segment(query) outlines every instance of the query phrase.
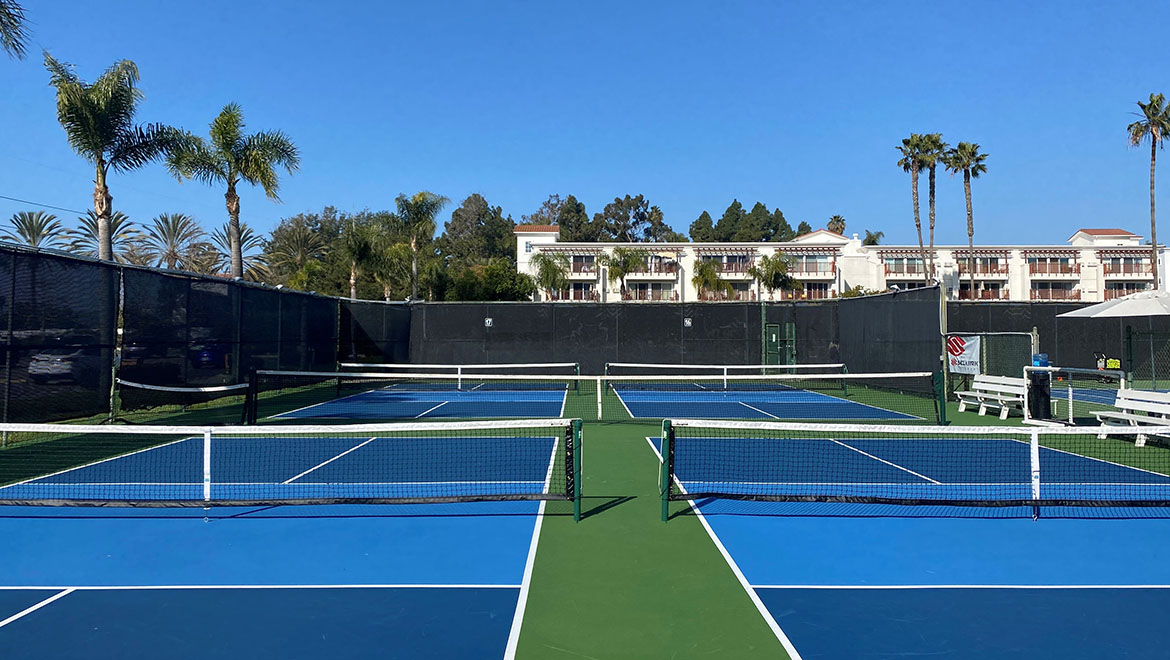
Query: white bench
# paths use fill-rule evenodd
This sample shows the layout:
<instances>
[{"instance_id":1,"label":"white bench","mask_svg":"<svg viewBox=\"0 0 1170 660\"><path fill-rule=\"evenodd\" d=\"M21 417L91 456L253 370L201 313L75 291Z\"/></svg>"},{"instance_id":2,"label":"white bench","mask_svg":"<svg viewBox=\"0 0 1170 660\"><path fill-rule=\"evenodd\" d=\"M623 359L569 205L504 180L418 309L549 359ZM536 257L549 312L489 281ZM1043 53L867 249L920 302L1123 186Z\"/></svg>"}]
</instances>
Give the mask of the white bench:
<instances>
[{"instance_id":1,"label":"white bench","mask_svg":"<svg viewBox=\"0 0 1170 660\"><path fill-rule=\"evenodd\" d=\"M1024 378L982 375L975 375L970 391L955 392L960 402L958 412L964 412L969 404L979 406L978 415L985 415L989 407L999 409L999 419L1007 419L1012 409L1019 409L1022 415L1026 385Z\"/></svg>"},{"instance_id":2,"label":"white bench","mask_svg":"<svg viewBox=\"0 0 1170 660\"><path fill-rule=\"evenodd\" d=\"M1117 411L1098 411L1094 413L1100 423L1104 426L1170 426L1170 393L1123 389L1118 391L1114 405ZM1136 446L1144 446L1149 436L1138 435L1135 442ZM1098 436L1103 439L1107 434L1103 433Z\"/></svg>"}]
</instances>

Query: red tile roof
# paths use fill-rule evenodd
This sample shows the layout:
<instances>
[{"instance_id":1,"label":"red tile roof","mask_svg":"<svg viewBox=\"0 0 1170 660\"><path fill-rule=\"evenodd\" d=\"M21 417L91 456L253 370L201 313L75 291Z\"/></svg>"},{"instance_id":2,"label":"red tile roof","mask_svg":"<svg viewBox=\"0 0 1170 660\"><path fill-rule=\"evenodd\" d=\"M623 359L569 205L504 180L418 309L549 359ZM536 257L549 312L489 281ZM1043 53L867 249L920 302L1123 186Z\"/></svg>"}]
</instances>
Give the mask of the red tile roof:
<instances>
[{"instance_id":1,"label":"red tile roof","mask_svg":"<svg viewBox=\"0 0 1170 660\"><path fill-rule=\"evenodd\" d=\"M1117 228L1111 229L1099 228L1097 229L1079 229L1076 233L1082 233L1094 236L1136 236L1131 232Z\"/></svg>"},{"instance_id":2,"label":"red tile roof","mask_svg":"<svg viewBox=\"0 0 1170 660\"><path fill-rule=\"evenodd\" d=\"M516 225L514 232L518 233L521 232L559 232L559 225L521 225Z\"/></svg>"}]
</instances>

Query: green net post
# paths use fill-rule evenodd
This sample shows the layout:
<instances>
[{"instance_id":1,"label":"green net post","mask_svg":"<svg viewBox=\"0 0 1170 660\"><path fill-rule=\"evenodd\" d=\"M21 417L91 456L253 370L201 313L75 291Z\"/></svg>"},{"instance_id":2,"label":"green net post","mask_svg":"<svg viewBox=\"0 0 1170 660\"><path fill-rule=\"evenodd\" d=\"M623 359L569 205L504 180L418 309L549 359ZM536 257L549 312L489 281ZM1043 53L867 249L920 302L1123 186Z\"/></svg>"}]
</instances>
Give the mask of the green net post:
<instances>
[{"instance_id":1,"label":"green net post","mask_svg":"<svg viewBox=\"0 0 1170 660\"><path fill-rule=\"evenodd\" d=\"M574 520L579 522L581 518L582 476L582 466L583 462L582 449L582 419L574 419L572 422L572 437L574 445L573 459L574 487L574 491L572 494L574 505Z\"/></svg>"},{"instance_id":2,"label":"green net post","mask_svg":"<svg viewBox=\"0 0 1170 660\"><path fill-rule=\"evenodd\" d=\"M671 480L673 433L673 429L669 419L663 419L661 438L662 438L661 449L662 462L660 476L661 516L662 522L667 522L669 517L670 487Z\"/></svg>"},{"instance_id":3,"label":"green net post","mask_svg":"<svg viewBox=\"0 0 1170 660\"><path fill-rule=\"evenodd\" d=\"M947 425L946 400L946 393L944 385L945 379L942 371L937 371L932 374L932 383L934 388L938 410L938 417L940 425Z\"/></svg>"},{"instance_id":4,"label":"green net post","mask_svg":"<svg viewBox=\"0 0 1170 660\"><path fill-rule=\"evenodd\" d=\"M249 372L248 388L246 389L242 423L245 425L257 425L258 415L259 381L257 370L253 367Z\"/></svg>"}]
</instances>

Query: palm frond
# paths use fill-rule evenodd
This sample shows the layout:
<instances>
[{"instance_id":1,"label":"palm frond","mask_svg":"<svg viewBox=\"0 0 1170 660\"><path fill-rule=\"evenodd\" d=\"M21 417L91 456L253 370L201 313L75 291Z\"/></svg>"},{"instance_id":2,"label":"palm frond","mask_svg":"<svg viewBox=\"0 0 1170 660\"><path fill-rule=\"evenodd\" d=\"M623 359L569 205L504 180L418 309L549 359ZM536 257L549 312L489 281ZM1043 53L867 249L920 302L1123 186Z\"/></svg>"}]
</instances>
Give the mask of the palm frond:
<instances>
[{"instance_id":1,"label":"palm frond","mask_svg":"<svg viewBox=\"0 0 1170 660\"><path fill-rule=\"evenodd\" d=\"M226 105L211 123L209 133L212 145L217 151L234 154L239 152L242 148L244 140L242 133L244 125L242 111L239 105L233 102Z\"/></svg>"},{"instance_id":2,"label":"palm frond","mask_svg":"<svg viewBox=\"0 0 1170 660\"><path fill-rule=\"evenodd\" d=\"M0 47L17 59L23 59L26 53L26 43L29 36L25 26L25 19L23 7L14 0L0 0Z\"/></svg>"}]
</instances>

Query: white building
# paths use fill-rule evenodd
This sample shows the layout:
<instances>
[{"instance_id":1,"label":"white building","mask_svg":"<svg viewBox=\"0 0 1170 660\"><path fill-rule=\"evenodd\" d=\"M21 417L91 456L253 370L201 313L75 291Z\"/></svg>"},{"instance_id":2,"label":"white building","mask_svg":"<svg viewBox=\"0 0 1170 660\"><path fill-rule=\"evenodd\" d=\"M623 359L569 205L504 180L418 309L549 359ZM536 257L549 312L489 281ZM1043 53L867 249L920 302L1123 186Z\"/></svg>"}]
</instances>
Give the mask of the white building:
<instances>
[{"instance_id":1,"label":"white building","mask_svg":"<svg viewBox=\"0 0 1170 660\"><path fill-rule=\"evenodd\" d=\"M690 280L697 260L715 260L721 265L721 277L732 285L732 293L718 298L744 301L831 298L857 286L873 291L925 286L925 268L918 246L863 246L855 234L850 238L821 229L785 242L737 243L566 243L558 241L559 229L556 225L520 225L515 228L518 272L536 275L530 259L539 252L563 253L569 260L569 289L553 296L553 300L602 301L638 300L683 302L714 299L708 293L698 291ZM974 296L970 290L967 245L935 245L934 256L936 271L951 299L1008 300L1063 300L1100 302L1153 287L1150 247L1142 245L1142 237L1121 229L1081 229L1061 245L976 246L974 250ZM789 256L790 274L803 285L801 291L768 293L746 272L758 257L779 252ZM619 281L610 282L597 257L621 246L639 248L648 252L644 269L627 276L624 296ZM1160 282L1166 282L1165 247L1159 248Z\"/></svg>"}]
</instances>

